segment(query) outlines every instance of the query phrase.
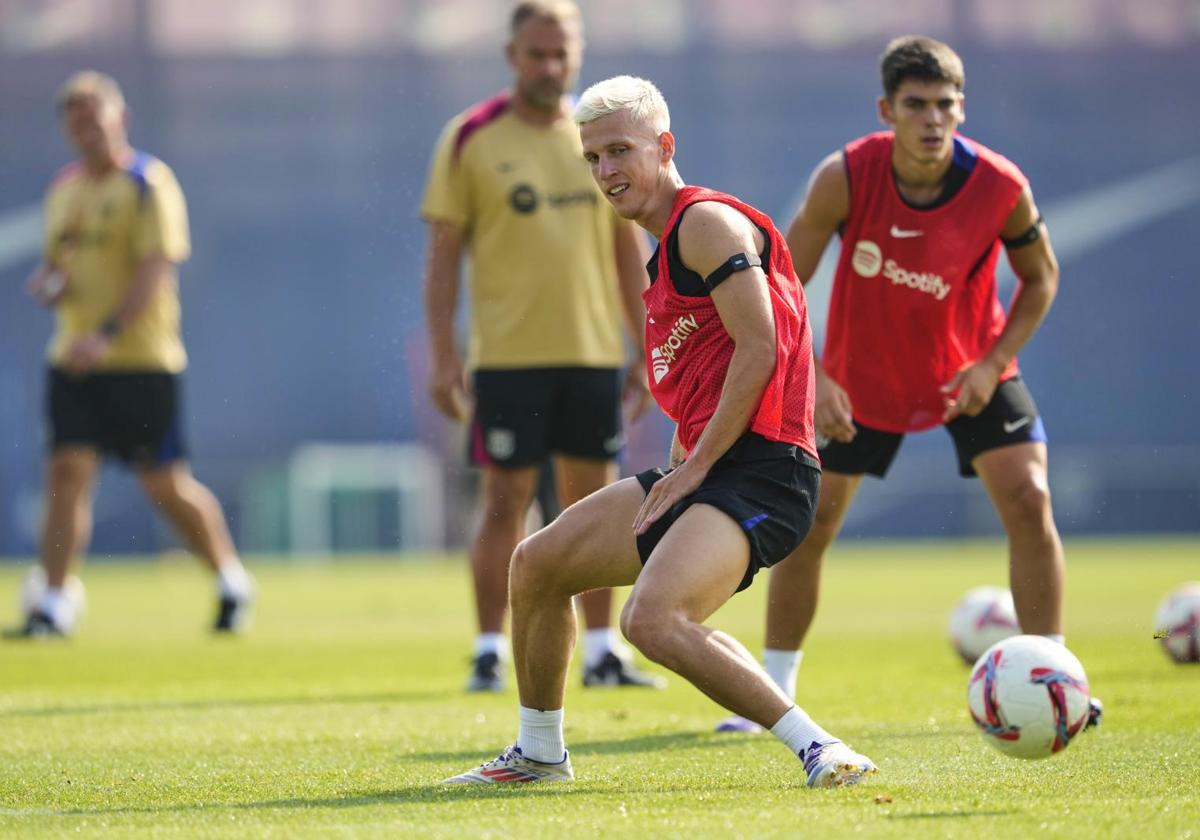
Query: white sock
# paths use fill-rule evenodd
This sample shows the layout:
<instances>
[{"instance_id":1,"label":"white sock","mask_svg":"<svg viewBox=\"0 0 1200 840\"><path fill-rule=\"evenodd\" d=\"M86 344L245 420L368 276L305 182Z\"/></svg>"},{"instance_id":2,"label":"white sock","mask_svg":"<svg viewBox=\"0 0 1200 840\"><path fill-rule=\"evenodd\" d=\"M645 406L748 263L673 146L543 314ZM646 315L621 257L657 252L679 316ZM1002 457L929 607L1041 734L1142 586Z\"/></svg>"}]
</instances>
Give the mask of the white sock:
<instances>
[{"instance_id":1,"label":"white sock","mask_svg":"<svg viewBox=\"0 0 1200 840\"><path fill-rule=\"evenodd\" d=\"M798 706L792 706L769 731L789 747L792 753L802 760L813 742L826 742L838 740L817 724Z\"/></svg>"},{"instance_id":2,"label":"white sock","mask_svg":"<svg viewBox=\"0 0 1200 840\"><path fill-rule=\"evenodd\" d=\"M519 706L519 730L516 744L524 756L538 762L550 764L559 763L566 759L563 731L563 709L545 711Z\"/></svg>"},{"instance_id":3,"label":"white sock","mask_svg":"<svg viewBox=\"0 0 1200 840\"><path fill-rule=\"evenodd\" d=\"M1041 634L1046 638L1059 644L1065 646L1065 638L1064 634Z\"/></svg>"},{"instance_id":4,"label":"white sock","mask_svg":"<svg viewBox=\"0 0 1200 840\"><path fill-rule=\"evenodd\" d=\"M610 651L619 656L624 652L624 647L613 627L589 629L584 632L584 667L591 667L597 665L604 657Z\"/></svg>"},{"instance_id":5,"label":"white sock","mask_svg":"<svg viewBox=\"0 0 1200 840\"><path fill-rule=\"evenodd\" d=\"M74 607L70 600L65 595L61 587L47 587L42 596L39 609L62 631L70 630L75 620Z\"/></svg>"},{"instance_id":6,"label":"white sock","mask_svg":"<svg viewBox=\"0 0 1200 840\"><path fill-rule=\"evenodd\" d=\"M217 583L219 592L222 596L242 600L250 598L252 593L252 584L249 576L239 559L235 557L224 562L217 570Z\"/></svg>"},{"instance_id":7,"label":"white sock","mask_svg":"<svg viewBox=\"0 0 1200 840\"><path fill-rule=\"evenodd\" d=\"M791 700L795 701L797 676L803 657L803 651L797 650L765 649L763 653L763 665L767 673L776 684L787 696Z\"/></svg>"},{"instance_id":8,"label":"white sock","mask_svg":"<svg viewBox=\"0 0 1200 840\"><path fill-rule=\"evenodd\" d=\"M474 656L477 657L489 653L493 653L502 659L507 659L507 642L503 633L482 633L477 636L475 643Z\"/></svg>"}]
</instances>

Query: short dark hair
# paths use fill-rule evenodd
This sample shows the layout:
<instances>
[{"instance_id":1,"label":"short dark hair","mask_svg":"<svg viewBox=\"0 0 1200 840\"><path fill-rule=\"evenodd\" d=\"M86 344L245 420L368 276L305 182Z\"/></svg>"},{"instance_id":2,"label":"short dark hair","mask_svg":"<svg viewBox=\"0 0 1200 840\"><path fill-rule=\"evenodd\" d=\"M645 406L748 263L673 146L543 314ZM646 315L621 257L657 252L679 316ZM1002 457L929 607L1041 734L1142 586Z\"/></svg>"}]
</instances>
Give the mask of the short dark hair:
<instances>
[{"instance_id":1,"label":"short dark hair","mask_svg":"<svg viewBox=\"0 0 1200 840\"><path fill-rule=\"evenodd\" d=\"M522 25L531 18L542 18L554 20L565 28L571 26L579 28L581 25L579 8L573 0L523 0L515 5L512 12L510 22L510 36L515 38Z\"/></svg>"},{"instance_id":2,"label":"short dark hair","mask_svg":"<svg viewBox=\"0 0 1200 840\"><path fill-rule=\"evenodd\" d=\"M954 84L959 91L963 90L965 83L965 75L961 59L953 49L944 43L930 37L909 35L893 39L887 46L881 58L881 72L883 88L886 98L891 99L904 81L910 79L933 82L946 82Z\"/></svg>"}]
</instances>

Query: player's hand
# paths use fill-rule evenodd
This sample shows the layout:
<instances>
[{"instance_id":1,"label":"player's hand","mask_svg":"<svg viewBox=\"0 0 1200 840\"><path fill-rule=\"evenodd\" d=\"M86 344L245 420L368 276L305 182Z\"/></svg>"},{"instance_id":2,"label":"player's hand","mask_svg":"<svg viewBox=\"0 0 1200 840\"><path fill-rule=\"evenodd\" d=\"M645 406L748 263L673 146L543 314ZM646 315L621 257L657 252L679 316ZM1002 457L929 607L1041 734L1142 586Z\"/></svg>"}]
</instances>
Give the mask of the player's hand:
<instances>
[{"instance_id":1,"label":"player's hand","mask_svg":"<svg viewBox=\"0 0 1200 840\"><path fill-rule=\"evenodd\" d=\"M641 535L656 521L669 511L672 507L699 487L708 473L707 469L692 461L684 461L680 466L654 484L635 517L633 528L636 535Z\"/></svg>"},{"instance_id":2,"label":"player's hand","mask_svg":"<svg viewBox=\"0 0 1200 840\"><path fill-rule=\"evenodd\" d=\"M850 443L856 435L856 428L853 421L852 406L848 394L843 388L818 366L816 374L816 388L814 414L816 431L820 434L843 443Z\"/></svg>"},{"instance_id":3,"label":"player's hand","mask_svg":"<svg viewBox=\"0 0 1200 840\"><path fill-rule=\"evenodd\" d=\"M465 369L457 354L435 359L428 386L430 396L436 408L449 419L457 421L466 421L468 414L468 396Z\"/></svg>"},{"instance_id":4,"label":"player's hand","mask_svg":"<svg viewBox=\"0 0 1200 840\"><path fill-rule=\"evenodd\" d=\"M67 287L66 275L61 271L41 263L26 281L26 291L36 301L43 306L52 307L57 304L64 294Z\"/></svg>"},{"instance_id":5,"label":"player's hand","mask_svg":"<svg viewBox=\"0 0 1200 840\"><path fill-rule=\"evenodd\" d=\"M959 416L977 416L988 404L994 395L1003 367L984 358L960 369L951 380L941 387L945 405L943 422L949 422Z\"/></svg>"},{"instance_id":6,"label":"player's hand","mask_svg":"<svg viewBox=\"0 0 1200 840\"><path fill-rule=\"evenodd\" d=\"M94 332L75 339L68 348L62 362L62 366L67 372L77 375L85 374L95 369L108 353L111 348L112 340L100 332Z\"/></svg>"},{"instance_id":7,"label":"player's hand","mask_svg":"<svg viewBox=\"0 0 1200 840\"><path fill-rule=\"evenodd\" d=\"M625 420L627 425L639 419L650 407L654 403L649 387L644 362L635 362L626 371L622 394L622 408Z\"/></svg>"}]
</instances>

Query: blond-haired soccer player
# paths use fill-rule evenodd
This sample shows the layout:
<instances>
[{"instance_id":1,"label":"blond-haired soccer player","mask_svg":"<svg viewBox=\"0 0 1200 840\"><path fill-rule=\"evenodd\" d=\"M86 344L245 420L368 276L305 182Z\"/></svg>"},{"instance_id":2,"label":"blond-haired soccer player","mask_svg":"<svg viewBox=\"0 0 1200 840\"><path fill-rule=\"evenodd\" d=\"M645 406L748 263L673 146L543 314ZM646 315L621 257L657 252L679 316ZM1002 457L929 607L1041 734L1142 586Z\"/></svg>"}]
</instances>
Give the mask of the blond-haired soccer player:
<instances>
[{"instance_id":1,"label":"blond-haired soccer player","mask_svg":"<svg viewBox=\"0 0 1200 840\"><path fill-rule=\"evenodd\" d=\"M573 2L542 0L515 5L506 56L513 73L513 88L459 114L448 123L437 145L422 207L429 235L426 281L427 322L433 365L429 391L437 408L451 420L470 420L469 457L482 471L482 514L470 550L478 631L468 691L502 690L507 646L503 637L510 557L521 535L538 483L540 465L553 454L560 499L564 508L617 478L615 459L622 446L622 401L631 417L641 413L649 402L643 365L636 359L625 374L621 322L624 315L639 349L645 248L637 229L616 217L595 187L584 165L567 95L578 75L583 48L580 14ZM605 589L581 597L587 630L584 661L584 685L660 686L662 680L638 672L611 624L611 593ZM461 262L469 254L470 344L465 365L456 348L453 329Z\"/></svg>"},{"instance_id":2,"label":"blond-haired soccer player","mask_svg":"<svg viewBox=\"0 0 1200 840\"><path fill-rule=\"evenodd\" d=\"M739 641L702 623L761 570L781 560L801 541L811 524L819 486L813 415L813 360L805 300L782 237L766 215L730 195L684 184L673 162L676 146L665 101L651 82L626 76L603 81L584 92L576 112L585 156L597 184L619 215L636 222L660 240L646 294L645 348L654 398L677 425L670 470L652 469L596 492L520 544L513 558L511 580L515 656L520 696L519 727L516 743L491 761L445 781L449 783L568 781L574 777L563 739L565 673L574 639L571 597L592 588L634 584L621 618L623 632L646 656L680 674L719 704L770 729L800 761L809 786L849 785L876 771L873 763L827 732L783 694Z\"/></svg>"},{"instance_id":3,"label":"blond-haired soccer player","mask_svg":"<svg viewBox=\"0 0 1200 840\"><path fill-rule=\"evenodd\" d=\"M118 83L106 75L87 70L71 77L58 93L57 106L65 137L79 157L52 181L45 202L44 258L27 283L32 296L56 311L56 329L48 350L48 424L50 435L40 556L46 579L45 593L15 635L65 635L74 628L74 601L63 594L64 581L80 561L90 539L92 492L101 456L112 455L135 470L144 493L217 576L219 594L215 630L236 630L251 599L251 582L236 553L217 498L193 477L187 463L179 407L181 376L187 361L180 337L177 268L190 254L185 199L169 166L130 145L127 136L127 109Z\"/></svg>"}]
</instances>

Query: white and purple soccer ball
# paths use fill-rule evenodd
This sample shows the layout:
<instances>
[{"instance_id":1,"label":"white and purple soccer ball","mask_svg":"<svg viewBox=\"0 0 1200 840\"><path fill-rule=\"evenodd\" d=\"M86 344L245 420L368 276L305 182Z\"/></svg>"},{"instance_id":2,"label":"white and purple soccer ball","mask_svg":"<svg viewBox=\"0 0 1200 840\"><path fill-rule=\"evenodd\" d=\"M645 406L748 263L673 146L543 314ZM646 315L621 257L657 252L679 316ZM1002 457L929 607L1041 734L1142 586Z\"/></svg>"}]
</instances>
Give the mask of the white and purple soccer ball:
<instances>
[{"instance_id":1,"label":"white and purple soccer ball","mask_svg":"<svg viewBox=\"0 0 1200 840\"><path fill-rule=\"evenodd\" d=\"M949 621L949 635L954 648L967 665L974 663L982 653L997 642L1021 633L1015 611L1013 598L1009 590L994 586L980 586L967 591L953 609Z\"/></svg>"},{"instance_id":2,"label":"white and purple soccer ball","mask_svg":"<svg viewBox=\"0 0 1200 840\"><path fill-rule=\"evenodd\" d=\"M1189 582L1168 594L1159 605L1155 617L1156 636L1169 656L1175 661L1181 663L1200 663L1200 582Z\"/></svg>"},{"instance_id":3,"label":"white and purple soccer ball","mask_svg":"<svg viewBox=\"0 0 1200 840\"><path fill-rule=\"evenodd\" d=\"M1063 645L1041 636L1019 635L1001 641L984 652L974 665L968 685L968 703L971 716L989 744L1009 756L1026 759L1041 759L1062 751L1085 726L1089 716L1090 692L1086 674L1078 659Z\"/></svg>"}]
</instances>

